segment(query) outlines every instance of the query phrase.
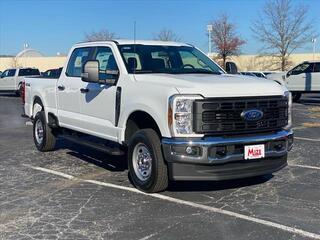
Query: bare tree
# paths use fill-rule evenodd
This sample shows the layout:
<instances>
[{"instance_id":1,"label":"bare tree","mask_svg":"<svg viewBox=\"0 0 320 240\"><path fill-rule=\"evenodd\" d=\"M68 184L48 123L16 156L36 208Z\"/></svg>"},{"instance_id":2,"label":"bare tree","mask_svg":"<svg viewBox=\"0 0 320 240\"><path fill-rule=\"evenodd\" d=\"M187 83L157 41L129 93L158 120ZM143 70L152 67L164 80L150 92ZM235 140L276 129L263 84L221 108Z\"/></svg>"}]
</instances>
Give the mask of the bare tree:
<instances>
[{"instance_id":1,"label":"bare tree","mask_svg":"<svg viewBox=\"0 0 320 240\"><path fill-rule=\"evenodd\" d=\"M237 55L240 53L240 49L243 44L245 44L245 41L243 40L238 36L237 36L235 24L231 23L227 15L223 14L215 20L210 23L211 24L213 28L211 34L211 38L215 48L218 54L218 59L222 59L222 64L225 68L225 64L228 57L233 55Z\"/></svg>"},{"instance_id":2,"label":"bare tree","mask_svg":"<svg viewBox=\"0 0 320 240\"><path fill-rule=\"evenodd\" d=\"M163 29L156 34L154 34L154 40L167 41L179 41L182 39L171 30L165 28Z\"/></svg>"},{"instance_id":3,"label":"bare tree","mask_svg":"<svg viewBox=\"0 0 320 240\"><path fill-rule=\"evenodd\" d=\"M307 11L308 9L304 6L300 6L293 8L291 0L268 0L266 3L261 15L253 24L252 29L255 37L265 45L261 51L261 53L278 59L279 68L283 71L286 69L289 64L289 57L292 52L302 46L312 38L314 31L311 23L306 23Z\"/></svg>"},{"instance_id":4,"label":"bare tree","mask_svg":"<svg viewBox=\"0 0 320 240\"><path fill-rule=\"evenodd\" d=\"M103 30L97 31L98 32L93 31L90 33L85 33L85 40L88 41L95 41L110 40L116 38L116 34L114 32L110 32L110 31L106 29L101 29Z\"/></svg>"}]
</instances>

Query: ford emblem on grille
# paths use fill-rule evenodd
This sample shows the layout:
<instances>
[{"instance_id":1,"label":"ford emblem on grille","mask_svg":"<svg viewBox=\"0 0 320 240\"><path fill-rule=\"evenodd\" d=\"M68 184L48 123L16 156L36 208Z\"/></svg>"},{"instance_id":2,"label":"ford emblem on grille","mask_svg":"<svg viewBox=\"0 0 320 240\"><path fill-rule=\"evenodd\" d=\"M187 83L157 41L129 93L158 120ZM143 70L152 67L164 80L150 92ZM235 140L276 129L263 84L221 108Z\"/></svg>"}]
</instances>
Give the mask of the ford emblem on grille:
<instances>
[{"instance_id":1,"label":"ford emblem on grille","mask_svg":"<svg viewBox=\"0 0 320 240\"><path fill-rule=\"evenodd\" d=\"M247 110L242 112L241 115L242 118L247 121L256 121L260 120L263 116L263 112L259 110L255 109L250 109L252 110Z\"/></svg>"}]
</instances>

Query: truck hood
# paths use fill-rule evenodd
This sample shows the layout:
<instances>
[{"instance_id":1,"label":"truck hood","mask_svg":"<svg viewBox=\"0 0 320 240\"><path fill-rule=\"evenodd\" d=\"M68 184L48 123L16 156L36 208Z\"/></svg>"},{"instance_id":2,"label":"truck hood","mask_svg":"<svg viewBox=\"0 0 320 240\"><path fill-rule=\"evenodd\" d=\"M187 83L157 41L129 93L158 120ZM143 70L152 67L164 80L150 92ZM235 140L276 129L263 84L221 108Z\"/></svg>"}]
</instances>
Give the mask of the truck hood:
<instances>
[{"instance_id":1,"label":"truck hood","mask_svg":"<svg viewBox=\"0 0 320 240\"><path fill-rule=\"evenodd\" d=\"M136 74L135 79L139 82L143 82L147 84L158 85L166 85L169 87L175 87L180 94L199 94L205 97L226 97L249 96L283 95L285 88L276 82L265 79L251 77L247 77L239 75L233 75L223 74L219 75L205 74Z\"/></svg>"}]
</instances>

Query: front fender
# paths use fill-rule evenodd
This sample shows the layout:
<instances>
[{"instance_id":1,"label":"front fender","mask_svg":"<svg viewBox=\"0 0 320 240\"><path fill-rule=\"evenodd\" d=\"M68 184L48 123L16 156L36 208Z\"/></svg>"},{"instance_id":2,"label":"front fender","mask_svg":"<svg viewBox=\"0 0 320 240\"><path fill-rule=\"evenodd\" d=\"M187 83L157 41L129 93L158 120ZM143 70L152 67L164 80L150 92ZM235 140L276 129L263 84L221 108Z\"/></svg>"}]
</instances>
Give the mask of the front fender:
<instances>
[{"instance_id":1,"label":"front fender","mask_svg":"<svg viewBox=\"0 0 320 240\"><path fill-rule=\"evenodd\" d=\"M146 113L150 115L155 121L161 133L162 137L171 137L170 131L168 126L167 119L167 104L162 104L166 106L151 108L150 106L156 105L160 105L159 103L157 104L147 104L149 105L138 103L134 104L131 104L127 106L126 107L122 112L120 115L119 124L119 128L121 128L121 132L120 141L124 141L125 137L126 124L130 115L135 112L137 111L141 111ZM158 111L154 110L158 109Z\"/></svg>"}]
</instances>

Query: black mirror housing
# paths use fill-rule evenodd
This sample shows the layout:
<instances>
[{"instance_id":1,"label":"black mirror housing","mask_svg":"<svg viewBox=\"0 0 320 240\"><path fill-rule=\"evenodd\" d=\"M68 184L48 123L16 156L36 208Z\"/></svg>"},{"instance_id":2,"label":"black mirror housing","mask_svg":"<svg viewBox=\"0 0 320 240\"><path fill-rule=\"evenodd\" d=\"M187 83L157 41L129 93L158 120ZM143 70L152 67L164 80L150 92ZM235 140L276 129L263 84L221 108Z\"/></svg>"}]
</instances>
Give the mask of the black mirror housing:
<instances>
[{"instance_id":1,"label":"black mirror housing","mask_svg":"<svg viewBox=\"0 0 320 240\"><path fill-rule=\"evenodd\" d=\"M227 73L230 74L237 74L238 72L237 65L233 62L226 62L226 64L225 68Z\"/></svg>"},{"instance_id":2,"label":"black mirror housing","mask_svg":"<svg viewBox=\"0 0 320 240\"><path fill-rule=\"evenodd\" d=\"M81 80L85 82L98 83L99 83L99 61L95 60L92 60L88 61L84 64L81 75Z\"/></svg>"}]
</instances>

